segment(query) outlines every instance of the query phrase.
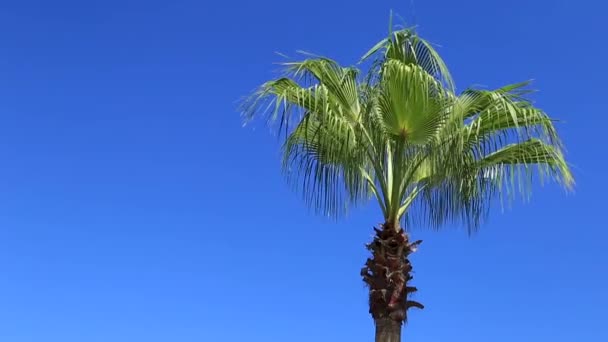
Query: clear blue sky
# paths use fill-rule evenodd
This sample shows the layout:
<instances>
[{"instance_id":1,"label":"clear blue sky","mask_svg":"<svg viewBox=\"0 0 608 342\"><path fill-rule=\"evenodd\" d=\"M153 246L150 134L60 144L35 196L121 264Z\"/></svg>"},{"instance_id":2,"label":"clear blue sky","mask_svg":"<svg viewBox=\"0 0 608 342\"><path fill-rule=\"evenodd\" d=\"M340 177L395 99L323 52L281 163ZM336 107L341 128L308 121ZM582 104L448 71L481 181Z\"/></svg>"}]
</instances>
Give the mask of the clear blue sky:
<instances>
[{"instance_id":1,"label":"clear blue sky","mask_svg":"<svg viewBox=\"0 0 608 342\"><path fill-rule=\"evenodd\" d=\"M439 45L460 89L474 83L490 87L534 78L538 105L565 122L559 125L577 176L577 193L567 196L555 186L537 187L530 203L518 204L503 214L497 207L489 223L473 239L453 226L440 233L419 229L412 233L425 242L413 259L419 299L428 308L413 313L405 332L406 341L428 342L447 341L608 341L608 278L607 227L602 215L606 208L606 152L600 141L607 136L606 87L606 5L594 0L492 1L411 1L229 1L4 1L0 6L0 342L261 341L372 341L374 327L367 312L366 291L358 275L366 256L364 246L381 217L375 205L366 206L338 224L310 215L297 195L289 191L279 173L278 143L263 126L242 129L235 101L274 74L275 50L289 54L298 49L329 55L346 64L353 63L387 32L389 9L393 9L410 22L418 24L422 35Z\"/></svg>"}]
</instances>

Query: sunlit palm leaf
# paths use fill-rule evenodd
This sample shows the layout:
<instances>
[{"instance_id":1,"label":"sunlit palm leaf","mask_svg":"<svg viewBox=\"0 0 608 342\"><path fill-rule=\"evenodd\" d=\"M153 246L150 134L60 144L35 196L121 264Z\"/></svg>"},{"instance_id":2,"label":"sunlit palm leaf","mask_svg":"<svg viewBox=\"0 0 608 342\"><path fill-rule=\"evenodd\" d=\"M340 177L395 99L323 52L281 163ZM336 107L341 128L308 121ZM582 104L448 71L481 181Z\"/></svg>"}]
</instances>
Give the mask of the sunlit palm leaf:
<instances>
[{"instance_id":1,"label":"sunlit palm leaf","mask_svg":"<svg viewBox=\"0 0 608 342\"><path fill-rule=\"evenodd\" d=\"M419 66L405 63L398 60L388 60L384 65L380 84L381 92L378 100L385 126L390 133L408 142L415 143L425 143L435 134L443 118L443 111L446 104L444 92L439 83Z\"/></svg>"}]
</instances>

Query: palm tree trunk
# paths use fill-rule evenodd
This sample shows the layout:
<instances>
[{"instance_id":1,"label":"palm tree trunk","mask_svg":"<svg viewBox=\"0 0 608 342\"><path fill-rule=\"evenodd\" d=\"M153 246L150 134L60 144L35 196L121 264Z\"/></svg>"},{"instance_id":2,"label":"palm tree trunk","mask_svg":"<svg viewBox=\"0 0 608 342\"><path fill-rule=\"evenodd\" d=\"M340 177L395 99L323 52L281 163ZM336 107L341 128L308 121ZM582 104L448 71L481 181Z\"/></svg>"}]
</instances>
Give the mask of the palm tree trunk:
<instances>
[{"instance_id":1,"label":"palm tree trunk","mask_svg":"<svg viewBox=\"0 0 608 342\"><path fill-rule=\"evenodd\" d=\"M398 322L389 318L375 319L376 332L375 335L375 342L401 342L401 322Z\"/></svg>"},{"instance_id":2,"label":"palm tree trunk","mask_svg":"<svg viewBox=\"0 0 608 342\"><path fill-rule=\"evenodd\" d=\"M376 234L373 240L367 247L372 254L361 271L362 278L369 288L369 311L374 319L376 327L376 342L401 342L401 326L407 319L407 310L412 307L423 308L423 304L407 299L411 294L417 291L416 287L408 286L408 282L413 278L411 275L412 267L408 257L421 242L420 240L410 243L407 235L400 227L390 224L383 224L380 229L374 228Z\"/></svg>"}]
</instances>

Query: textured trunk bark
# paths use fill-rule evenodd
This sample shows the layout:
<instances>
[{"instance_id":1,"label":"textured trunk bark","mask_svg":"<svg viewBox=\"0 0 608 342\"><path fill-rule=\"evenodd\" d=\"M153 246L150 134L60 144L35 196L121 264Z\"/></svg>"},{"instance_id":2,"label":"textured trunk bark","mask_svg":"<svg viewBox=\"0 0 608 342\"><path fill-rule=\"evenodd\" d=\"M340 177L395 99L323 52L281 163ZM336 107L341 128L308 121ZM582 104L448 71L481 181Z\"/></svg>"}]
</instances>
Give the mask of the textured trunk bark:
<instances>
[{"instance_id":1,"label":"textured trunk bark","mask_svg":"<svg viewBox=\"0 0 608 342\"><path fill-rule=\"evenodd\" d=\"M408 298L417 290L414 286L408 286L408 282L413 278L411 274L412 268L408 256L413 253L421 242L420 240L411 243L406 233L400 228L387 223L382 225L380 229L374 228L376 235L371 243L366 246L372 255L367 261L361 272L364 282L369 286L369 311L375 321L376 327L376 342L400 342L402 324L407 321L407 312L409 308L414 307L422 309L423 305Z\"/></svg>"},{"instance_id":2,"label":"textured trunk bark","mask_svg":"<svg viewBox=\"0 0 608 342\"><path fill-rule=\"evenodd\" d=\"M398 322L389 318L382 318L375 321L376 328L375 341L378 342L401 342L401 322Z\"/></svg>"}]
</instances>

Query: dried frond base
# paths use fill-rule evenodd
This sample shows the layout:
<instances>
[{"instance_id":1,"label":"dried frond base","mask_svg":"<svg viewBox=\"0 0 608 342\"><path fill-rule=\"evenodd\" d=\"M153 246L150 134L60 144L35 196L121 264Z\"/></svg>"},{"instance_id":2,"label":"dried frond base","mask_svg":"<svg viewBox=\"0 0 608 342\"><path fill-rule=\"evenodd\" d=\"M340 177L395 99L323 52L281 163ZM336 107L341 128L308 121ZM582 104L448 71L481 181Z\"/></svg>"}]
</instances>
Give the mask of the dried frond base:
<instances>
[{"instance_id":1,"label":"dried frond base","mask_svg":"<svg viewBox=\"0 0 608 342\"><path fill-rule=\"evenodd\" d=\"M376 321L390 319L401 324L407 320L407 310L412 307L421 309L425 307L421 304L408 299L417 289L412 286L408 286L408 282L413 278L411 274L412 268L408 256L415 251L417 247L422 241L409 242L407 234L401 229L397 231L391 226L384 224L379 228L374 228L376 233L372 242L366 246L373 256L367 259L366 263L361 272L364 282L369 286L369 299L370 313Z\"/></svg>"}]
</instances>

